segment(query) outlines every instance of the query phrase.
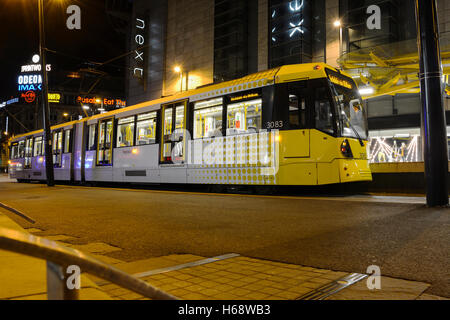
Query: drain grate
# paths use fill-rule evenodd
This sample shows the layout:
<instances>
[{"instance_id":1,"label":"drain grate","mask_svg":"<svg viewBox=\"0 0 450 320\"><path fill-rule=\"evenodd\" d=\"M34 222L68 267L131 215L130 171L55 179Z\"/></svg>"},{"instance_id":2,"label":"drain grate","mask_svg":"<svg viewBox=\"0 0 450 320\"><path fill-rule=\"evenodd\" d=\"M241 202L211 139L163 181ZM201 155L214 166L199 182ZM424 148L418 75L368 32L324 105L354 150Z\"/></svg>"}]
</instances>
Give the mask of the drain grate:
<instances>
[{"instance_id":1,"label":"drain grate","mask_svg":"<svg viewBox=\"0 0 450 320\"><path fill-rule=\"evenodd\" d=\"M346 288L368 277L366 274L352 273L340 279L336 280L316 289L297 298L294 300L323 300L332 295L333 295Z\"/></svg>"}]
</instances>

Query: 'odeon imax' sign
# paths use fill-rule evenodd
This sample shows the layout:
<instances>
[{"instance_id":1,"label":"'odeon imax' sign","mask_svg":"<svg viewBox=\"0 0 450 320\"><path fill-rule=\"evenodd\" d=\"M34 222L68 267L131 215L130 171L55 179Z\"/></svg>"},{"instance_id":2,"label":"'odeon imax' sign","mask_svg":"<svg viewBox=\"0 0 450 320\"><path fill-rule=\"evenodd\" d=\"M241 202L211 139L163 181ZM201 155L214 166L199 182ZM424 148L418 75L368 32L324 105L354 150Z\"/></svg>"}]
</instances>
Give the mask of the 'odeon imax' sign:
<instances>
[{"instance_id":1,"label":"'odeon imax' sign","mask_svg":"<svg viewBox=\"0 0 450 320\"><path fill-rule=\"evenodd\" d=\"M32 60L33 64L30 64L21 66L21 74L17 77L18 92L39 91L42 89L42 82L41 65L37 63L41 60L40 59L39 55L33 55ZM47 72L51 71L51 65L47 63L46 68Z\"/></svg>"}]
</instances>

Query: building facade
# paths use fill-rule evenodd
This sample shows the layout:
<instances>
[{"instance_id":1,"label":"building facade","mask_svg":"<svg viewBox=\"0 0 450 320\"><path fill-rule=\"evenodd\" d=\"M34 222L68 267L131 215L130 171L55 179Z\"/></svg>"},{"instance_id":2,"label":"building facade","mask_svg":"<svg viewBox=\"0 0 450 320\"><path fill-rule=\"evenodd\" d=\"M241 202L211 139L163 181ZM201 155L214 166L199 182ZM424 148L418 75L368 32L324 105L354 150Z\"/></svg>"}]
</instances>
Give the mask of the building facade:
<instances>
[{"instance_id":1,"label":"building facade","mask_svg":"<svg viewBox=\"0 0 450 320\"><path fill-rule=\"evenodd\" d=\"M407 54L417 54L415 11L414 0L204 0L162 0L154 1L136 0L134 4L129 40L130 50L134 53L129 58L127 100L132 104L143 102L201 86L237 78L281 65L298 63L325 62L337 68L343 68L343 61L352 55L361 54L369 55L373 48L380 50L394 48L389 57L395 57ZM421 161L420 145L416 146L420 132L420 96L417 89L404 93L395 93L366 100L369 127L373 138L373 149L379 140L387 145L385 161ZM447 49L450 37L450 0L438 0L438 14L442 47ZM388 82L393 75L391 71L384 73L382 81ZM415 150L413 156L397 156L407 150ZM363 70L353 70L356 74L355 78L359 85L365 86L357 74ZM448 95L444 95L445 109L449 111Z\"/></svg>"}]
</instances>

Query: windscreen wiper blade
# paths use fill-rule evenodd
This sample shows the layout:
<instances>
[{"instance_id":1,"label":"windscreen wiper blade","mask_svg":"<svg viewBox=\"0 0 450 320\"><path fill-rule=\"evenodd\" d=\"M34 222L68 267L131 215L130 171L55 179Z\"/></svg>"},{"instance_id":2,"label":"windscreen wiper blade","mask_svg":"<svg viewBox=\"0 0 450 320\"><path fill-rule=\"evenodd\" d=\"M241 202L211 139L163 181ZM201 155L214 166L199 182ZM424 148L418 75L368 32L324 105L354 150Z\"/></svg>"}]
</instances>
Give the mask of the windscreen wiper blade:
<instances>
[{"instance_id":1,"label":"windscreen wiper blade","mask_svg":"<svg viewBox=\"0 0 450 320\"><path fill-rule=\"evenodd\" d=\"M340 112L343 114L350 127L354 132L357 138L358 139L361 146L364 147L364 143L361 137L357 131L351 123L349 119L345 113L344 111Z\"/></svg>"}]
</instances>

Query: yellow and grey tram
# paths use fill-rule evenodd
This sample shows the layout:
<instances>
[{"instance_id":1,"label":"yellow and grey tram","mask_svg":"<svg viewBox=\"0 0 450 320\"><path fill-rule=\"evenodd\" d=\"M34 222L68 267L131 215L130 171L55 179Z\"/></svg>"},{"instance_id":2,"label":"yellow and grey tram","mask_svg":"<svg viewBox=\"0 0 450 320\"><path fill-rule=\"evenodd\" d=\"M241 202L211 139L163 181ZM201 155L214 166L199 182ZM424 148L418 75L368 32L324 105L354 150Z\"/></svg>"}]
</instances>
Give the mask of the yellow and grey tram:
<instances>
[{"instance_id":1,"label":"yellow and grey tram","mask_svg":"<svg viewBox=\"0 0 450 320\"><path fill-rule=\"evenodd\" d=\"M372 177L367 157L367 142L368 134L365 110L354 81L336 69L322 63L289 65L250 75L240 79L207 86L174 95L52 127L52 146L55 180L77 183L102 182L165 184L254 185L321 185L363 181L370 181ZM10 141L10 176L21 182L46 179L43 134L42 130L13 137Z\"/></svg>"}]
</instances>

